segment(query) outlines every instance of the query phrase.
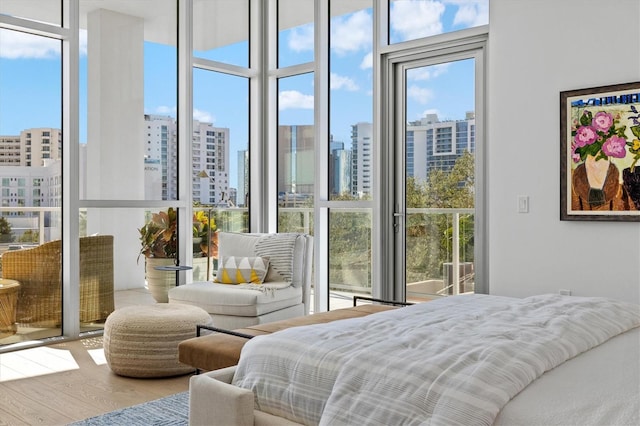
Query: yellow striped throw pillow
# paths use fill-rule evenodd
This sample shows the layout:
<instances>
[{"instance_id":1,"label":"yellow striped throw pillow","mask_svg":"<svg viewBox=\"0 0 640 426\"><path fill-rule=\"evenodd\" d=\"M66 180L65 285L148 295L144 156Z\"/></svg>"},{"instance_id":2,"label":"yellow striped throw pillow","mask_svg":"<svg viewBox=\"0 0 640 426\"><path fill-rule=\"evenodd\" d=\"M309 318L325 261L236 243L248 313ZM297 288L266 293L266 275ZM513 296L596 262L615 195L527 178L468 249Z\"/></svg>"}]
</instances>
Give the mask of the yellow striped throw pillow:
<instances>
[{"instance_id":1,"label":"yellow striped throw pillow","mask_svg":"<svg viewBox=\"0 0 640 426\"><path fill-rule=\"evenodd\" d=\"M259 284L263 283L269 267L269 258L265 257L253 257L223 256L219 261L219 265L216 278L213 282L227 284L235 284L250 283Z\"/></svg>"}]
</instances>

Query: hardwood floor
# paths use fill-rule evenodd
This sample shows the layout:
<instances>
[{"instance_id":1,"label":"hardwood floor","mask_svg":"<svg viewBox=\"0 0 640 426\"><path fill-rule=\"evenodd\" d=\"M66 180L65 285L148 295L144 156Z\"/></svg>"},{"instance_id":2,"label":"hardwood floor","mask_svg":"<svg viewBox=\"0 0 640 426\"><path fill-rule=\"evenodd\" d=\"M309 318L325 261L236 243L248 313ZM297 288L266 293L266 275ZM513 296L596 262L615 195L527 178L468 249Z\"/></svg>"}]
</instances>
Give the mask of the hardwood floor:
<instances>
[{"instance_id":1,"label":"hardwood floor","mask_svg":"<svg viewBox=\"0 0 640 426\"><path fill-rule=\"evenodd\" d=\"M0 425L63 425L107 412L188 390L189 375L158 379L137 379L118 376L111 372L105 361L102 349L102 336L0 354ZM155 303L145 291L138 293L134 291L116 300L116 307L140 303Z\"/></svg>"},{"instance_id":2,"label":"hardwood floor","mask_svg":"<svg viewBox=\"0 0 640 426\"><path fill-rule=\"evenodd\" d=\"M0 425L63 425L97 415L188 390L189 375L163 379L137 379L118 376L112 373L106 363L102 349L102 336L0 354ZM116 291L116 309L126 306L156 303L146 289ZM352 306L352 297L332 292L332 308Z\"/></svg>"}]
</instances>

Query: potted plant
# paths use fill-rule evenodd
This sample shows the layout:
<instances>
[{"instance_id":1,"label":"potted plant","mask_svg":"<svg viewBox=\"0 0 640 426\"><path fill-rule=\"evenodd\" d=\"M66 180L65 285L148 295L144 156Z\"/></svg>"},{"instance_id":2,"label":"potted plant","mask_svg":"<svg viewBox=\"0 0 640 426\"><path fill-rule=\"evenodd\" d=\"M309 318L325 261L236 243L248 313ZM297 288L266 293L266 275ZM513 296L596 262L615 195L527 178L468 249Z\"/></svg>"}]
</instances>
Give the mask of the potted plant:
<instances>
[{"instance_id":1,"label":"potted plant","mask_svg":"<svg viewBox=\"0 0 640 426\"><path fill-rule=\"evenodd\" d=\"M164 266L173 265L175 262L178 244L177 239L177 211L170 207L166 212L162 211L152 214L151 218L138 230L140 234L141 248L138 257L138 262L141 255L145 256L145 275L148 288L155 300L162 303L168 302L168 289L175 285L175 275L154 269L159 266Z\"/></svg>"},{"instance_id":2,"label":"potted plant","mask_svg":"<svg viewBox=\"0 0 640 426\"><path fill-rule=\"evenodd\" d=\"M193 239L193 280L209 280L213 271L216 269L216 262L218 255L218 250L216 226L215 220L212 216L212 212L210 208L207 210L201 210L194 212L193 219L192 235Z\"/></svg>"},{"instance_id":3,"label":"potted plant","mask_svg":"<svg viewBox=\"0 0 640 426\"><path fill-rule=\"evenodd\" d=\"M155 300L162 303L168 301L168 290L175 285L175 275L164 271L155 270L159 266L166 266L175 264L178 244L177 237L177 211L170 207L166 212L162 211L152 214L151 218L139 229L141 245L138 260L142 254L145 258L145 274L148 288ZM193 256L194 280L208 280L215 268L218 250L215 219L211 215L211 210L207 211L198 211L194 213L192 231L193 243Z\"/></svg>"}]
</instances>

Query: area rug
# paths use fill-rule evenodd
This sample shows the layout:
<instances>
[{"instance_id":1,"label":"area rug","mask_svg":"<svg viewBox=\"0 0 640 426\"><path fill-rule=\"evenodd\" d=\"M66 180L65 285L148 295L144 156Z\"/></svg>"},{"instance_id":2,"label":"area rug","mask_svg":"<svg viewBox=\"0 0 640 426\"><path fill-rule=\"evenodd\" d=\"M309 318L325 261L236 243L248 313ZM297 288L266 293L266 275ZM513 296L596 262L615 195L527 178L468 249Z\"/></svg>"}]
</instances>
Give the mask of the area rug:
<instances>
[{"instance_id":1,"label":"area rug","mask_svg":"<svg viewBox=\"0 0 640 426\"><path fill-rule=\"evenodd\" d=\"M158 426L179 426L188 424L188 411L189 393L186 391L155 400L114 411L73 423L69 426L102 426L106 425L141 426L153 425Z\"/></svg>"}]
</instances>

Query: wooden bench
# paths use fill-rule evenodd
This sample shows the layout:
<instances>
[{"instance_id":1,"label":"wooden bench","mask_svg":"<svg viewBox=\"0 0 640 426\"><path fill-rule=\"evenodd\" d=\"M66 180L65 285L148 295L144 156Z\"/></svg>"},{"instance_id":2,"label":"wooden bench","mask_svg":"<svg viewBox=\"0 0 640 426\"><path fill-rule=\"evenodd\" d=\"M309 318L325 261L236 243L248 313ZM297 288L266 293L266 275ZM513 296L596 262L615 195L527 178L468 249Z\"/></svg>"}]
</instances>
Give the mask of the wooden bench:
<instances>
[{"instance_id":1,"label":"wooden bench","mask_svg":"<svg viewBox=\"0 0 640 426\"><path fill-rule=\"evenodd\" d=\"M328 322L343 319L360 317L395 308L396 306L368 304L319 313L237 329L232 331L235 334L215 333L188 339L181 342L178 346L179 358L180 362L194 367L199 370L209 371L237 365L241 350L249 337L268 334L291 327L309 325Z\"/></svg>"}]
</instances>

